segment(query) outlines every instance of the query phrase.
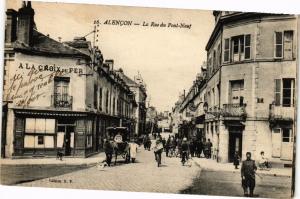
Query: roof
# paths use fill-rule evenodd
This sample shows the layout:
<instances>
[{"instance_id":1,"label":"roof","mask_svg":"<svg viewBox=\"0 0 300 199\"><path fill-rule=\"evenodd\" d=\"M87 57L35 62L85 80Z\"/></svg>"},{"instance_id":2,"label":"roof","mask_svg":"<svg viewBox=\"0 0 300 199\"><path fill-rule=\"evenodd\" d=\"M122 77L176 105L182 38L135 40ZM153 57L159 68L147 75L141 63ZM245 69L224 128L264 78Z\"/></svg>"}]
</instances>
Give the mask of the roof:
<instances>
[{"instance_id":1,"label":"roof","mask_svg":"<svg viewBox=\"0 0 300 199\"><path fill-rule=\"evenodd\" d=\"M122 72L118 71L116 71L118 75L119 74L123 81L129 86L139 86L137 83L127 76Z\"/></svg>"},{"instance_id":2,"label":"roof","mask_svg":"<svg viewBox=\"0 0 300 199\"><path fill-rule=\"evenodd\" d=\"M28 53L45 55L54 56L81 57L88 57L90 56L86 53L82 52L72 47L57 41L41 33L34 29L33 32L33 45L29 46L17 40L13 44L15 49L20 51L24 51Z\"/></svg>"}]
</instances>

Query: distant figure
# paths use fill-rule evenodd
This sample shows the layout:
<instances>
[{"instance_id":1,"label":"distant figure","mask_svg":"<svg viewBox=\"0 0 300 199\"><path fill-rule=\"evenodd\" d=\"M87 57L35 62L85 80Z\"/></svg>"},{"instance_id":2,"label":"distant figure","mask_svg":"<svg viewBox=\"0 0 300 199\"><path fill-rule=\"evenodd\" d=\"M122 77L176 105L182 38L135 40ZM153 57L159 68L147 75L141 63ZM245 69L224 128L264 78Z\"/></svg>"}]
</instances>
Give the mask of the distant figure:
<instances>
[{"instance_id":1,"label":"distant figure","mask_svg":"<svg viewBox=\"0 0 300 199\"><path fill-rule=\"evenodd\" d=\"M239 151L235 151L233 165L234 163L235 169L238 169L240 158L238 152Z\"/></svg>"},{"instance_id":2,"label":"distant figure","mask_svg":"<svg viewBox=\"0 0 300 199\"><path fill-rule=\"evenodd\" d=\"M188 159L190 150L189 145L188 141L187 143L187 138L183 138L181 146L181 160L183 167L186 161L187 163Z\"/></svg>"},{"instance_id":3,"label":"distant figure","mask_svg":"<svg viewBox=\"0 0 300 199\"><path fill-rule=\"evenodd\" d=\"M191 157L194 157L195 152L195 148L196 148L194 139L191 139L189 146Z\"/></svg>"},{"instance_id":4,"label":"distant figure","mask_svg":"<svg viewBox=\"0 0 300 199\"><path fill-rule=\"evenodd\" d=\"M171 143L171 137L169 134L168 140L167 138L165 149L166 153L166 157L168 157L170 147Z\"/></svg>"},{"instance_id":5,"label":"distant figure","mask_svg":"<svg viewBox=\"0 0 300 199\"><path fill-rule=\"evenodd\" d=\"M196 150L196 155L199 159L201 156L201 154L203 150L203 143L201 139L199 140L197 140L196 145L197 145Z\"/></svg>"},{"instance_id":6,"label":"distant figure","mask_svg":"<svg viewBox=\"0 0 300 199\"><path fill-rule=\"evenodd\" d=\"M158 168L161 164L161 156L163 149L163 145L160 139L158 138L157 138L155 143L154 150L155 159L157 162Z\"/></svg>"},{"instance_id":7,"label":"distant figure","mask_svg":"<svg viewBox=\"0 0 300 199\"><path fill-rule=\"evenodd\" d=\"M208 158L211 158L212 150L212 146L213 146L210 140L211 139L208 139L207 144L207 154Z\"/></svg>"},{"instance_id":8,"label":"distant figure","mask_svg":"<svg viewBox=\"0 0 300 199\"><path fill-rule=\"evenodd\" d=\"M163 139L161 140L163 145L164 151L166 148L166 142L165 138L161 138Z\"/></svg>"},{"instance_id":9,"label":"distant figure","mask_svg":"<svg viewBox=\"0 0 300 199\"><path fill-rule=\"evenodd\" d=\"M132 140L133 141L129 143L130 157L133 164L135 161L137 152L138 144L136 143Z\"/></svg>"},{"instance_id":10,"label":"distant figure","mask_svg":"<svg viewBox=\"0 0 300 199\"><path fill-rule=\"evenodd\" d=\"M242 181L242 185L244 192L244 196L248 196L253 197L253 194L255 186L255 173L257 169L256 164L255 166L255 161L251 159L251 154L252 153L248 152L246 154L246 160L242 162L241 173ZM248 188L250 192L250 194L248 194L248 193Z\"/></svg>"},{"instance_id":11,"label":"distant figure","mask_svg":"<svg viewBox=\"0 0 300 199\"><path fill-rule=\"evenodd\" d=\"M264 151L261 151L259 160L258 161L259 164L258 165L260 169L266 169L271 167L269 162L268 160L264 155Z\"/></svg>"},{"instance_id":12,"label":"distant figure","mask_svg":"<svg viewBox=\"0 0 300 199\"><path fill-rule=\"evenodd\" d=\"M207 158L208 158L209 149L208 142L207 143L206 138L204 138L203 141L203 149L204 157Z\"/></svg>"},{"instance_id":13,"label":"distant figure","mask_svg":"<svg viewBox=\"0 0 300 199\"><path fill-rule=\"evenodd\" d=\"M105 139L104 142L104 151L106 155L106 162L109 167L110 167L112 158L113 152L114 151L112 143L108 140Z\"/></svg>"}]
</instances>

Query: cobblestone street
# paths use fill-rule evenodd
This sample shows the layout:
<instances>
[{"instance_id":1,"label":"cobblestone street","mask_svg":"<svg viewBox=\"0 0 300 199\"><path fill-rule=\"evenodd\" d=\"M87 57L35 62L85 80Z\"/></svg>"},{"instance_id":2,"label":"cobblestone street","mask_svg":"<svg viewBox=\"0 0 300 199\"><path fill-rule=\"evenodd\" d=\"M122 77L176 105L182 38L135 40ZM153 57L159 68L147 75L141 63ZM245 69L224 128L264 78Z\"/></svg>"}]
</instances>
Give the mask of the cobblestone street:
<instances>
[{"instance_id":1,"label":"cobblestone street","mask_svg":"<svg viewBox=\"0 0 300 199\"><path fill-rule=\"evenodd\" d=\"M154 192L175 193L179 193L190 185L191 185L195 176L200 172L200 168L195 163L191 167L185 166L181 166L180 160L177 158L166 158L164 152L162 159L162 166L158 168L154 159L153 151L146 151L140 148L137 157L137 163L125 164L122 162L118 162L116 166L99 170L96 166L91 168L78 171L58 176L21 184L21 186L30 186L60 188L69 188L92 189L110 190L144 192Z\"/></svg>"}]
</instances>

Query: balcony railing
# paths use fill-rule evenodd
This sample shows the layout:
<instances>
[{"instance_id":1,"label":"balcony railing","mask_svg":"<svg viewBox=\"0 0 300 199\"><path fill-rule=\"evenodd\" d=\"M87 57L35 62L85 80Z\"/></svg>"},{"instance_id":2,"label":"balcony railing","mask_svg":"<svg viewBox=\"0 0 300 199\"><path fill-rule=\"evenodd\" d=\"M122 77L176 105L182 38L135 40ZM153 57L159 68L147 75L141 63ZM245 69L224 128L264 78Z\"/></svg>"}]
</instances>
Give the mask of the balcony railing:
<instances>
[{"instance_id":1,"label":"balcony railing","mask_svg":"<svg viewBox=\"0 0 300 199\"><path fill-rule=\"evenodd\" d=\"M72 109L73 97L69 95L65 94L67 95L56 95L56 94L51 96L52 100L52 105L56 108L65 108Z\"/></svg>"},{"instance_id":2,"label":"balcony railing","mask_svg":"<svg viewBox=\"0 0 300 199\"><path fill-rule=\"evenodd\" d=\"M295 107L292 106L290 107L275 106L274 104L270 104L270 109L269 116L270 120L294 120L295 112Z\"/></svg>"},{"instance_id":3,"label":"balcony railing","mask_svg":"<svg viewBox=\"0 0 300 199\"><path fill-rule=\"evenodd\" d=\"M223 104L223 108L221 112L221 115L224 117L245 117L247 116L245 108L246 106L246 104L241 104L237 103L239 104Z\"/></svg>"}]
</instances>

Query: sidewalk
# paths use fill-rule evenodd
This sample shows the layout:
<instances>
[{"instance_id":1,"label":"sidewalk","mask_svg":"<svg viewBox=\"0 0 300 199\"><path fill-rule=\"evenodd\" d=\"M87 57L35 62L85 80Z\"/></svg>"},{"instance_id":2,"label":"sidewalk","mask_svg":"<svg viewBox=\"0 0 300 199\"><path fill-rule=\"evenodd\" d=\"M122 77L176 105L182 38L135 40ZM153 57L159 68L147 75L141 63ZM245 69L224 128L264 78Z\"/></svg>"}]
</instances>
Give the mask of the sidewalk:
<instances>
[{"instance_id":1,"label":"sidewalk","mask_svg":"<svg viewBox=\"0 0 300 199\"><path fill-rule=\"evenodd\" d=\"M93 166L100 162L101 162L105 159L105 155L104 152L93 155L87 158L75 157L65 157L61 160L52 157L38 158L15 159L10 159L8 158L4 159L0 159L0 165L72 165L89 166Z\"/></svg>"},{"instance_id":2,"label":"sidewalk","mask_svg":"<svg viewBox=\"0 0 300 199\"><path fill-rule=\"evenodd\" d=\"M207 170L218 171L238 172L240 172L241 164L240 162L240 164L239 169L235 169L233 164L231 163L217 163L216 160L209 159L203 158L198 158L194 157L193 160L196 164L202 168ZM287 176L291 177L292 175L292 168L273 168L270 170L260 170L258 169L256 173L259 174L277 176Z\"/></svg>"}]
</instances>

